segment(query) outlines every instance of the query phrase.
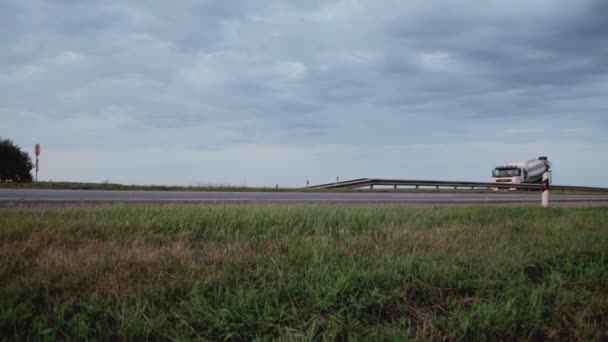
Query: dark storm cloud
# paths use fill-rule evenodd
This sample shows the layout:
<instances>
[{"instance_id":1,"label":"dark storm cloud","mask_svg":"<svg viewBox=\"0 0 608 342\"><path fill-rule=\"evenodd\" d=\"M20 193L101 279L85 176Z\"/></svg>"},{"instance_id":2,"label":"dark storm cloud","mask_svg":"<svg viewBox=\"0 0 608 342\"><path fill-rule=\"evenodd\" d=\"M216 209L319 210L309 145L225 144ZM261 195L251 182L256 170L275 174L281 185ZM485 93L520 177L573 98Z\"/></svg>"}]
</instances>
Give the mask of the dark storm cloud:
<instances>
[{"instance_id":1,"label":"dark storm cloud","mask_svg":"<svg viewBox=\"0 0 608 342\"><path fill-rule=\"evenodd\" d=\"M605 74L608 63L606 52L607 46L606 22L603 18L607 12L605 2L595 1L580 1L577 6L564 6L562 11L559 4L555 3L527 12L525 10L487 16L483 13L471 16L464 14L452 16L451 11L440 12L420 18L412 23L405 20L399 20L392 24L391 31L398 41L405 42L404 46L415 46L421 49L450 51L454 57L475 70L460 77L469 79L463 86L451 89L447 86L447 92L457 92L478 87L474 78L490 79L495 87L487 90L561 84L568 86L585 81L587 78ZM513 6L526 6L521 3L514 2Z\"/></svg>"}]
</instances>

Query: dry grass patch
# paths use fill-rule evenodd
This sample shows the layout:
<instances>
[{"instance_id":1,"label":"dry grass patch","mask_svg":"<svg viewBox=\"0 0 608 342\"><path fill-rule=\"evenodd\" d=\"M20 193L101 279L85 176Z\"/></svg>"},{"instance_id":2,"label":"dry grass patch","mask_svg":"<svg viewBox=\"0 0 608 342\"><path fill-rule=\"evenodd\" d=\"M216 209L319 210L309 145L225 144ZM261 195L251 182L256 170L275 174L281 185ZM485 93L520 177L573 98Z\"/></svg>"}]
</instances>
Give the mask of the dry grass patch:
<instances>
[{"instance_id":1,"label":"dry grass patch","mask_svg":"<svg viewBox=\"0 0 608 342\"><path fill-rule=\"evenodd\" d=\"M75 240L69 237L49 236L50 232L30 235L25 240L6 241L0 244L0 264L8 282L15 276L25 276L37 278L53 295L64 297L78 297L86 294L97 293L114 297L127 297L175 280L190 282L209 271L209 267L221 265L225 263L241 263L253 260L261 254L253 250L247 243L236 241L221 244L213 241L192 243L186 238L161 244L153 244L141 239L122 242L102 239L82 238Z\"/></svg>"}]
</instances>

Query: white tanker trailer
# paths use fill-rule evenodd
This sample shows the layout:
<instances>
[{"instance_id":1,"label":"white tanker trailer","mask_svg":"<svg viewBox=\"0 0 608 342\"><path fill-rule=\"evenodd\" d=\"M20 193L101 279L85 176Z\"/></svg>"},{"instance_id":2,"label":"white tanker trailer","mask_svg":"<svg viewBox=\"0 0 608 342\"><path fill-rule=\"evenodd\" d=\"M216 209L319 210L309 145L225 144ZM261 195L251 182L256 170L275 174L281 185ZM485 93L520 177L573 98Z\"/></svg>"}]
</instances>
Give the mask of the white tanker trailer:
<instances>
[{"instance_id":1,"label":"white tanker trailer","mask_svg":"<svg viewBox=\"0 0 608 342\"><path fill-rule=\"evenodd\" d=\"M547 159L547 157L539 157L538 159L534 159L522 162L509 163L495 168L492 174L494 182L503 183L542 183L542 177L545 172L549 171L551 164Z\"/></svg>"}]
</instances>

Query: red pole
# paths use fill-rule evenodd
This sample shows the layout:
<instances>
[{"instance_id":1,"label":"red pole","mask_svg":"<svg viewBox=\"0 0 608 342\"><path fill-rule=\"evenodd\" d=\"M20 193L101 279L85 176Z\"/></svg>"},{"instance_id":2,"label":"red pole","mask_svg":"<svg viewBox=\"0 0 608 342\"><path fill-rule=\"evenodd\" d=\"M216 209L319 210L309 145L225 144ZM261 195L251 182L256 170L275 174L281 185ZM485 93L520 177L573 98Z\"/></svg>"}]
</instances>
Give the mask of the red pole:
<instances>
[{"instance_id":1,"label":"red pole","mask_svg":"<svg viewBox=\"0 0 608 342\"><path fill-rule=\"evenodd\" d=\"M39 181L38 180L39 162L39 157L38 159L40 152L40 145L36 143L35 148L36 163L35 168L35 182Z\"/></svg>"}]
</instances>

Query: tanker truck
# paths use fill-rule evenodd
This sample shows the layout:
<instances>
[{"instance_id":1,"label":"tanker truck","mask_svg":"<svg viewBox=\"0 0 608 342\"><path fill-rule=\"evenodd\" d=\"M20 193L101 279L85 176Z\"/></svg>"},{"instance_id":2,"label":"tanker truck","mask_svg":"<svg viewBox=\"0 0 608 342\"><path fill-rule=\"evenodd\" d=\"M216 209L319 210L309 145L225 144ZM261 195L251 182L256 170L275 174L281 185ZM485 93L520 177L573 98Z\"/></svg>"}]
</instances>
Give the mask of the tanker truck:
<instances>
[{"instance_id":1,"label":"tanker truck","mask_svg":"<svg viewBox=\"0 0 608 342\"><path fill-rule=\"evenodd\" d=\"M492 174L494 182L503 183L542 183L542 177L545 172L549 171L551 164L547 159L547 157L538 157L540 158L526 161L509 163L495 168Z\"/></svg>"}]
</instances>

